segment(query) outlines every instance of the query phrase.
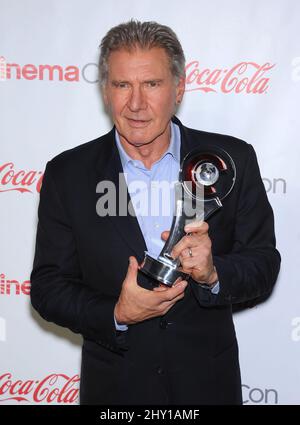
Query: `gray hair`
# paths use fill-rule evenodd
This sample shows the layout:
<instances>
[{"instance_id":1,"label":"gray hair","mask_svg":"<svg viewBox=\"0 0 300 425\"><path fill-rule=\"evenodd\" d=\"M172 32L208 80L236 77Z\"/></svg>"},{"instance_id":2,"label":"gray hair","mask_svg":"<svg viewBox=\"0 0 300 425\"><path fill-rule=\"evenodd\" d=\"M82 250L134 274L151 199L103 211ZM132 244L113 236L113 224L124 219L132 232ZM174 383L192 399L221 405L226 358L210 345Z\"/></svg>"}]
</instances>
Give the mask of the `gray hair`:
<instances>
[{"instance_id":1,"label":"gray hair","mask_svg":"<svg viewBox=\"0 0 300 425\"><path fill-rule=\"evenodd\" d=\"M108 59L111 52L122 49L130 50L139 47L143 49L150 49L156 47L164 49L169 59L171 73L178 81L180 77L185 77L185 56L181 45L174 31L169 27L152 21L146 22L142 22L135 20L131 20L128 22L120 24L110 29L101 41L100 48L99 73L101 86L106 83L108 74Z\"/></svg>"}]
</instances>

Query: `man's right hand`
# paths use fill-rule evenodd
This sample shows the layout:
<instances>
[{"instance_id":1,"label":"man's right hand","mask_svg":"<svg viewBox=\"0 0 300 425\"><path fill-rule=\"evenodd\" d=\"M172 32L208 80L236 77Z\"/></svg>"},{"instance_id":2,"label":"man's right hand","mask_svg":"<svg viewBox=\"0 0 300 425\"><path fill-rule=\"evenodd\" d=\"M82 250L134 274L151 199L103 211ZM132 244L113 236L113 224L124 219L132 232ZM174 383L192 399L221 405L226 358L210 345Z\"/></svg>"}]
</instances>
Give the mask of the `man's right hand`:
<instances>
[{"instance_id":1,"label":"man's right hand","mask_svg":"<svg viewBox=\"0 0 300 425\"><path fill-rule=\"evenodd\" d=\"M184 291L187 285L187 280L176 281L172 287L160 286L151 291L140 287L137 282L137 275L139 267L136 258L132 256L129 259L129 265L126 277L123 283L120 296L114 310L115 318L118 324L125 324L127 325L137 323L153 317L162 316L166 314L167 312L176 302L184 297Z\"/></svg>"}]
</instances>

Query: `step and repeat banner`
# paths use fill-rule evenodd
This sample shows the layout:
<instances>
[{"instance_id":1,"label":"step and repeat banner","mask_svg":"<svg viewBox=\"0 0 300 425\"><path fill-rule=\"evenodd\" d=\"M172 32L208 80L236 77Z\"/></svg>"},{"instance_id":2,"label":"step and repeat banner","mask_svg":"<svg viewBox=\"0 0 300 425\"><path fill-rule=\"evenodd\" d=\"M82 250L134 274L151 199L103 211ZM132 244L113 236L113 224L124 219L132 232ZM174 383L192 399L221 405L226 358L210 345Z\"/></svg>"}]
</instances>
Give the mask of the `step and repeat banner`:
<instances>
[{"instance_id":1,"label":"step and repeat banner","mask_svg":"<svg viewBox=\"0 0 300 425\"><path fill-rule=\"evenodd\" d=\"M300 286L299 271L300 237L299 216L300 122L299 118L300 84L300 2L296 0L210 0L188 0L184 1L138 0L0 0L0 211L1 227L0 252L0 404L77 404L78 400L81 348L82 337L41 319L30 305L30 275L33 259L39 196L45 163L60 152L93 139L110 130L111 124L102 104L97 78L97 66L100 40L111 27L130 19L154 20L172 27L182 43L186 57L186 93L178 115L184 124L193 128L232 135L250 142L256 150L266 190L274 210L278 248L282 256L282 268L273 294L266 302L236 313L234 317L240 349L244 405L300 404Z\"/></svg>"}]
</instances>

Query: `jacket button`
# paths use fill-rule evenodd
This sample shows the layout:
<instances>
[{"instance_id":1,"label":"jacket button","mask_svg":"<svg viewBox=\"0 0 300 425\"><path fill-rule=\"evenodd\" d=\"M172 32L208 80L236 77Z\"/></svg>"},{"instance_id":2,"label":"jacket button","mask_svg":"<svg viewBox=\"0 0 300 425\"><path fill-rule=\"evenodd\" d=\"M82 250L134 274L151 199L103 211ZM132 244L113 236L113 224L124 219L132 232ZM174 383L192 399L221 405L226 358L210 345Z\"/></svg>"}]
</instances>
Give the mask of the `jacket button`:
<instances>
[{"instance_id":1,"label":"jacket button","mask_svg":"<svg viewBox=\"0 0 300 425\"><path fill-rule=\"evenodd\" d=\"M157 368L157 372L160 376L161 375L164 373L164 370L160 367Z\"/></svg>"},{"instance_id":2,"label":"jacket button","mask_svg":"<svg viewBox=\"0 0 300 425\"><path fill-rule=\"evenodd\" d=\"M165 319L161 319L160 324L160 328L163 329L167 329L168 325L168 323Z\"/></svg>"}]
</instances>

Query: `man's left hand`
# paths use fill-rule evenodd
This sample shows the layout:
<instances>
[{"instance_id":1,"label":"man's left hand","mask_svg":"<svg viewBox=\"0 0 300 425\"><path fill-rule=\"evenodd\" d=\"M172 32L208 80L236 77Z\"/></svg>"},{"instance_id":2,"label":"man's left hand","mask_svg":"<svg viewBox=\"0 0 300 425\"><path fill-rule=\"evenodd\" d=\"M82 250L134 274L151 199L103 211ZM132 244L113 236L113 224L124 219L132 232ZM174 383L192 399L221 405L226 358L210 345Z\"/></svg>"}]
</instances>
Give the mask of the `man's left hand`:
<instances>
[{"instance_id":1,"label":"man's left hand","mask_svg":"<svg viewBox=\"0 0 300 425\"><path fill-rule=\"evenodd\" d=\"M212 244L208 233L209 225L204 221L187 224L184 229L187 234L174 246L171 254L174 259L179 258L182 267L182 271L191 275L194 280L199 283L203 283L208 285L212 285L218 281L218 276L213 263L211 248ZM162 239L167 240L170 232L165 230L162 234Z\"/></svg>"}]
</instances>

